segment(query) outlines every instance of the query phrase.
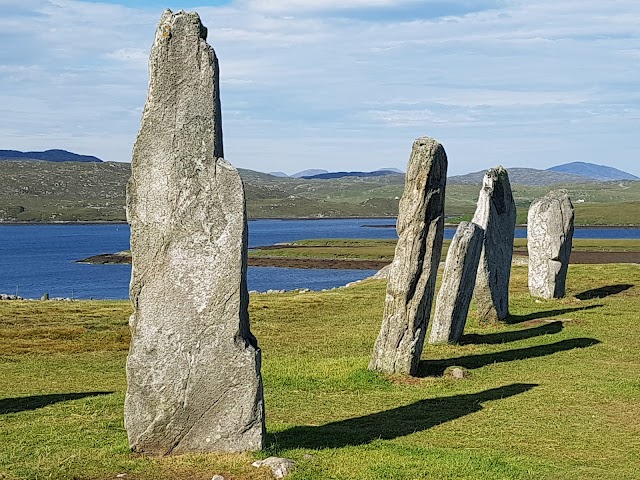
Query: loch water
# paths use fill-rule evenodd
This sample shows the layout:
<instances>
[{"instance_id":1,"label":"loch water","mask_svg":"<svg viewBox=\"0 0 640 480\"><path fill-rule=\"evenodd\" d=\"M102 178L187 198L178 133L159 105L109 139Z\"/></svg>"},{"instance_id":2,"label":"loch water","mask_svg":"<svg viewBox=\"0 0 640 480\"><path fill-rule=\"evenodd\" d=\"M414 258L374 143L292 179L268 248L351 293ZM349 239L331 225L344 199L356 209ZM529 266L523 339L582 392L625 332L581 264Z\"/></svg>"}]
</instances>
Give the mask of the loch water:
<instances>
[{"instance_id":1,"label":"loch water","mask_svg":"<svg viewBox=\"0 0 640 480\"><path fill-rule=\"evenodd\" d=\"M15 294L27 298L38 298L47 292L52 297L68 297L82 299L127 299L131 265L96 265L80 264L75 261L91 256L129 249L129 227L125 224L28 224L17 225L0 225L0 293ZM357 238L390 239L396 238L395 228L388 228L394 219L324 219L320 220L255 220L249 222L249 248L305 239L324 238ZM340 286L373 275L373 270L299 269L264 267L248 267L248 289L258 291L305 288L316 290ZM575 238L640 238L640 229L576 229ZM526 238L526 229L517 229L517 238ZM446 228L445 237L451 239L456 229Z\"/></svg>"}]
</instances>

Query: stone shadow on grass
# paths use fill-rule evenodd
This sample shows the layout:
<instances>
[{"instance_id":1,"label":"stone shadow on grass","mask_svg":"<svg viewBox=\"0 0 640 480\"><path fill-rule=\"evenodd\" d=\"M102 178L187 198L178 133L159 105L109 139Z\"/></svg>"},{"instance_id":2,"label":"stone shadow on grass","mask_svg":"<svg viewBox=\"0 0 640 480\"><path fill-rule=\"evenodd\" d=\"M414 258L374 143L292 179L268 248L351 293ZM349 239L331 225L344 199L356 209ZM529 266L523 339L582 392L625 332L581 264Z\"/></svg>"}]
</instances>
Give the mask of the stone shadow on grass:
<instances>
[{"instance_id":1,"label":"stone shadow on grass","mask_svg":"<svg viewBox=\"0 0 640 480\"><path fill-rule=\"evenodd\" d=\"M600 304L596 305L591 305L580 307L547 310L547 311L534 312L530 314L522 315L511 315L506 319L506 323L511 324L522 323L528 321L535 320L571 313L603 307L605 305Z\"/></svg>"},{"instance_id":2,"label":"stone shadow on grass","mask_svg":"<svg viewBox=\"0 0 640 480\"><path fill-rule=\"evenodd\" d=\"M106 395L114 393L115 392L106 392L88 392L74 393L52 394L29 396L25 397L9 398L0 399L0 414L16 413L26 411L38 409L56 403L80 399L88 397Z\"/></svg>"},{"instance_id":3,"label":"stone shadow on grass","mask_svg":"<svg viewBox=\"0 0 640 480\"><path fill-rule=\"evenodd\" d=\"M629 289L634 287L636 285L630 284L615 284L613 285L609 285L585 291L575 295L575 298L582 300L586 300L596 298L604 298L608 296L618 294Z\"/></svg>"},{"instance_id":4,"label":"stone shadow on grass","mask_svg":"<svg viewBox=\"0 0 640 480\"><path fill-rule=\"evenodd\" d=\"M479 411L483 409L482 403L505 398L523 393L537 386L537 384L529 384L517 383L472 394L466 394L422 400L408 405L359 417L334 422L319 426L297 426L269 436L268 443L270 451L295 448L319 449L363 445L379 439L388 440L418 432Z\"/></svg>"},{"instance_id":5,"label":"stone shadow on grass","mask_svg":"<svg viewBox=\"0 0 640 480\"><path fill-rule=\"evenodd\" d=\"M417 377L438 376L442 376L447 367L454 366L463 367L467 369L473 369L480 368L487 365L525 359L541 357L564 351L571 350L577 348L586 348L601 343L599 340L590 338L576 338L565 340L554 343L524 348L515 349L499 352L436 360L420 360Z\"/></svg>"},{"instance_id":6,"label":"stone shadow on grass","mask_svg":"<svg viewBox=\"0 0 640 480\"><path fill-rule=\"evenodd\" d=\"M462 345L473 344L499 344L517 341L544 335L553 334L561 332L564 324L560 321L555 321L537 327L521 330L487 334L464 334L459 343Z\"/></svg>"}]
</instances>

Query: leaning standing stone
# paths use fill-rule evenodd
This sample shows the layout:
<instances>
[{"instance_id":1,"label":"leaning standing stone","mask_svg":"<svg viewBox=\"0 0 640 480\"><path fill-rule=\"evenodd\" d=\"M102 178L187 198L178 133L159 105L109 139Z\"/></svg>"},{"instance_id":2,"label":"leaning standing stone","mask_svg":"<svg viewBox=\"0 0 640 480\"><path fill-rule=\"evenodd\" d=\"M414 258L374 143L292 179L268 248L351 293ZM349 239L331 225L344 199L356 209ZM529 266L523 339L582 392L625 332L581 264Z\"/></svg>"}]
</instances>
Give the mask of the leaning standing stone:
<instances>
[{"instance_id":1,"label":"leaning standing stone","mask_svg":"<svg viewBox=\"0 0 640 480\"><path fill-rule=\"evenodd\" d=\"M404 193L400 201L397 228L399 238L389 273L382 326L374 347L369 369L389 373L415 374L422 351L430 314L438 266L440 261L444 227L444 208L447 162L446 154L441 144L428 136L415 140L407 169Z\"/></svg>"},{"instance_id":2,"label":"leaning standing stone","mask_svg":"<svg viewBox=\"0 0 640 480\"><path fill-rule=\"evenodd\" d=\"M484 177L482 189L479 196L476 212L472 221L482 227L485 231L483 250L480 259L474 294L477 303L479 319L483 321L494 321L507 319L509 312L509 287L516 218L516 209L507 172L502 166L488 170Z\"/></svg>"},{"instance_id":3,"label":"leaning standing stone","mask_svg":"<svg viewBox=\"0 0 640 480\"><path fill-rule=\"evenodd\" d=\"M529 208L527 232L529 260L529 269L528 282L531 295L547 299L552 298L561 298L565 295L567 271L572 247L572 240L574 229L574 208L566 190L551 192L544 197L533 202Z\"/></svg>"},{"instance_id":4,"label":"leaning standing stone","mask_svg":"<svg viewBox=\"0 0 640 480\"><path fill-rule=\"evenodd\" d=\"M125 403L125 425L133 451L161 455L195 452L260 450L264 444L264 408L260 367L261 355L249 324L246 278L247 260L247 229L244 189L237 171L221 157L222 149L218 65L214 51L206 42L206 31L197 14L167 11L162 16L151 52L149 92L133 153L132 174L127 190L127 213L131 228L132 274L130 294L134 310L130 320L132 338L127 364L128 386Z\"/></svg>"},{"instance_id":5,"label":"leaning standing stone","mask_svg":"<svg viewBox=\"0 0 640 480\"><path fill-rule=\"evenodd\" d=\"M448 250L440 289L436 301L435 311L429 339L429 343L433 344L458 342L463 333L476 280L478 266L483 244L484 232L482 228L473 223L461 222Z\"/></svg>"}]
</instances>

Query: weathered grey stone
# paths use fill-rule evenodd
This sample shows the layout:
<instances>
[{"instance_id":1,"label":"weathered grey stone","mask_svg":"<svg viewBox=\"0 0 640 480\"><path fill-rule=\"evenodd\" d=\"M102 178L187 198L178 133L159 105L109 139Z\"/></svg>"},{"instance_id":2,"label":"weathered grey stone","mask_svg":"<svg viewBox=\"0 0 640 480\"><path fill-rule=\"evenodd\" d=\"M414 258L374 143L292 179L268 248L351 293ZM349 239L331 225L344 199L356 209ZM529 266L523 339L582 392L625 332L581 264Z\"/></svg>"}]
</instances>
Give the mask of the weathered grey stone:
<instances>
[{"instance_id":1,"label":"weathered grey stone","mask_svg":"<svg viewBox=\"0 0 640 480\"><path fill-rule=\"evenodd\" d=\"M130 320L132 339L127 364L128 386L125 403L125 424L131 448L135 451L161 455L193 452L258 450L262 448L264 435L264 409L260 368L261 355L250 329L246 280L247 258L247 229L244 189L237 171L220 156L222 152L218 67L214 51L206 42L206 31L197 14L166 11L162 16L151 52L149 92L133 153L132 174L127 190L127 213L131 228L132 274L130 295L134 310Z\"/></svg>"},{"instance_id":2,"label":"weathered grey stone","mask_svg":"<svg viewBox=\"0 0 640 480\"><path fill-rule=\"evenodd\" d=\"M483 179L483 186L480 192L476 211L472 221L482 227L485 232L483 249L479 264L474 293L478 309L478 316L481 321L494 321L507 319L509 312L509 286L516 218L516 211L507 171L502 166L488 170Z\"/></svg>"},{"instance_id":3,"label":"weathered grey stone","mask_svg":"<svg viewBox=\"0 0 640 480\"><path fill-rule=\"evenodd\" d=\"M455 343L459 340L463 333L476 280L476 276L483 245L484 232L481 227L473 223L461 222L453 238L448 251L440 289L436 301L436 306L429 340L430 344L449 343Z\"/></svg>"},{"instance_id":4,"label":"weathered grey stone","mask_svg":"<svg viewBox=\"0 0 640 480\"><path fill-rule=\"evenodd\" d=\"M279 457L269 457L263 460L259 460L252 463L252 466L259 468L262 467L268 467L271 469L273 476L277 479L281 479L288 475L292 471L295 466L295 462L291 459Z\"/></svg>"},{"instance_id":5,"label":"weathered grey stone","mask_svg":"<svg viewBox=\"0 0 640 480\"><path fill-rule=\"evenodd\" d=\"M527 233L529 260L528 284L531 295L547 299L564 297L566 288L566 279L572 246L572 240L574 229L574 208L567 191L562 190L551 192L544 197L533 202L528 210L528 224Z\"/></svg>"},{"instance_id":6,"label":"weathered grey stone","mask_svg":"<svg viewBox=\"0 0 640 480\"><path fill-rule=\"evenodd\" d=\"M460 380L469 377L469 374L467 370L461 367L453 366L446 368L442 376L458 380Z\"/></svg>"},{"instance_id":7,"label":"weathered grey stone","mask_svg":"<svg viewBox=\"0 0 640 480\"><path fill-rule=\"evenodd\" d=\"M434 293L436 276L441 254L444 226L444 207L447 161L445 150L440 143L428 136L415 140L407 169L404 193L400 201L397 223L398 240L393 261L389 270L382 327L376 341L369 365L369 369L389 373L415 374L422 351Z\"/></svg>"}]
</instances>

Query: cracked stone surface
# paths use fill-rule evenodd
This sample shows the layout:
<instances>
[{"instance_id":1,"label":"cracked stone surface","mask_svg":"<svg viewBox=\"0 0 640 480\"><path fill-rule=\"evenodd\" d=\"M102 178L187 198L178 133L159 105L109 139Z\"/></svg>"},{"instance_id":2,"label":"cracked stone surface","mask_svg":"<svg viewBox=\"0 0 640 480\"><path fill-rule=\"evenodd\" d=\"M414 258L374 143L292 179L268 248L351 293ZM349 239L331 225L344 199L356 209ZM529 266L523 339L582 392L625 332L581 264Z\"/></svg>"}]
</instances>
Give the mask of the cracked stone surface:
<instances>
[{"instance_id":1,"label":"cracked stone surface","mask_svg":"<svg viewBox=\"0 0 640 480\"><path fill-rule=\"evenodd\" d=\"M127 188L127 214L131 229L132 272L130 295L134 310L130 320L132 339L127 362L127 391L125 403L125 424L131 448L135 451L158 455L198 452L260 450L264 445L264 403L260 371L261 353L250 330L246 279L247 261L247 229L244 188L236 169L222 158L222 133L220 112L218 63L214 51L206 42L206 31L197 14L167 11L161 17L151 52L149 92L132 158L132 175Z\"/></svg>"},{"instance_id":2,"label":"cracked stone surface","mask_svg":"<svg viewBox=\"0 0 640 480\"><path fill-rule=\"evenodd\" d=\"M529 260L528 283L531 295L547 299L564 297L566 289L566 280L572 245L572 239L574 231L574 208L567 192L563 190L549 192L545 197L534 201L529 208L527 235Z\"/></svg>"},{"instance_id":3,"label":"cracked stone surface","mask_svg":"<svg viewBox=\"0 0 640 480\"><path fill-rule=\"evenodd\" d=\"M464 331L470 304L474 289L479 262L483 244L484 232L480 226L467 222L460 222L447 253L441 285L436 301L436 306L429 340L429 344L452 343L458 342Z\"/></svg>"},{"instance_id":4,"label":"cracked stone surface","mask_svg":"<svg viewBox=\"0 0 640 480\"><path fill-rule=\"evenodd\" d=\"M445 150L440 143L430 137L421 137L414 142L406 174L405 189L400 202L397 223L398 240L393 261L389 269L382 326L376 341L368 369L389 373L415 374L423 348L435 287L436 277L441 255L444 227L444 208L447 162Z\"/></svg>"},{"instance_id":5,"label":"cracked stone surface","mask_svg":"<svg viewBox=\"0 0 640 480\"><path fill-rule=\"evenodd\" d=\"M499 166L487 171L483 179L483 186L480 192L476 211L472 222L482 227L485 231L483 248L480 259L476 280L474 295L477 305L478 316L481 321L495 321L507 319L509 312L509 289L516 219L516 208L511 189L507 170Z\"/></svg>"}]
</instances>

